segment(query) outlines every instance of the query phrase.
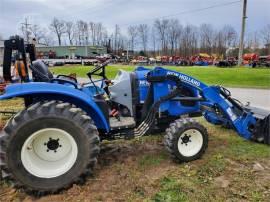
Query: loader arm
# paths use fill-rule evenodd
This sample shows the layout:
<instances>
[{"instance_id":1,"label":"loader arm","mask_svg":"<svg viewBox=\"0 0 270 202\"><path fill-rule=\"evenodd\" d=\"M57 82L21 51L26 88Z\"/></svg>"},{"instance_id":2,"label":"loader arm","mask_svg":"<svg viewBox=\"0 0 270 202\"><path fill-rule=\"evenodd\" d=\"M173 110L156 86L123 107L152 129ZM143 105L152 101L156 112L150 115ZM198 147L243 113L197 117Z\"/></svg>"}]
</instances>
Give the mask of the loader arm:
<instances>
[{"instance_id":1,"label":"loader arm","mask_svg":"<svg viewBox=\"0 0 270 202\"><path fill-rule=\"evenodd\" d=\"M192 88L196 88L200 93L205 100L200 102L201 109L205 118L209 122L213 124L223 125L227 127L233 128L239 135L246 139L251 139L253 135L254 128L258 120L251 111L246 110L240 103L236 101L231 97L230 92L221 86L208 86L200 81L190 76L177 72L172 71L168 71L166 75L174 75L181 79L181 81ZM208 108L204 107L208 105Z\"/></svg>"},{"instance_id":2,"label":"loader arm","mask_svg":"<svg viewBox=\"0 0 270 202\"><path fill-rule=\"evenodd\" d=\"M152 71L147 74L157 78L163 77L164 79L168 76L173 76L179 78L181 81L181 85L188 86L189 88L199 92L196 98L201 95L202 99L197 99L197 103L199 103L200 109L204 116L207 121L213 124L219 125L223 125L227 127L232 128L242 137L246 139L253 139L257 141L264 142L270 145L269 119L270 115L264 116L258 116L251 110L244 106L237 100L231 97L230 92L225 88L221 86L208 86L200 81L192 77L182 73L158 67ZM159 91L162 91L160 85L158 85Z\"/></svg>"},{"instance_id":3,"label":"loader arm","mask_svg":"<svg viewBox=\"0 0 270 202\"><path fill-rule=\"evenodd\" d=\"M269 117L269 111L267 116L262 117L257 116L254 111L250 110L244 106L237 100L232 97L229 91L225 88L221 86L209 86L187 75L178 72L178 76L185 84L197 89L200 91L200 95L206 100L200 102L201 109L204 116L207 121L213 124L223 125L227 127L233 128L240 136L246 139L252 139L269 144L270 144ZM170 72L166 73L175 75L175 73Z\"/></svg>"},{"instance_id":4,"label":"loader arm","mask_svg":"<svg viewBox=\"0 0 270 202\"><path fill-rule=\"evenodd\" d=\"M236 130L238 134L246 139L250 139L252 136L252 129L254 128L257 121L251 112L246 111L242 106L231 98L229 94L224 93L223 88L219 86L210 86L202 90L203 95L207 101L204 103L202 105L203 114L207 121L214 124L223 125L232 128ZM206 105L210 108L205 108Z\"/></svg>"}]
</instances>

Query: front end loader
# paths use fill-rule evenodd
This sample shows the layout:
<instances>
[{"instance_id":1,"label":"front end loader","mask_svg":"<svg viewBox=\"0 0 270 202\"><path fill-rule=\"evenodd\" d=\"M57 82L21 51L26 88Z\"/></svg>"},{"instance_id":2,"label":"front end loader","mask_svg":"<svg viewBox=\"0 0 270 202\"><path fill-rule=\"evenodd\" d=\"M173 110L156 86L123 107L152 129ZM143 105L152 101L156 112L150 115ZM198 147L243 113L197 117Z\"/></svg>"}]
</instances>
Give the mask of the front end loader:
<instances>
[{"instance_id":1,"label":"front end loader","mask_svg":"<svg viewBox=\"0 0 270 202\"><path fill-rule=\"evenodd\" d=\"M136 138L159 131L165 131L164 142L165 147L174 159L180 162L188 162L200 158L206 150L208 145L208 134L206 128L192 117L203 116L210 123L231 128L244 138L263 143L270 144L269 123L269 112L243 105L231 96L228 90L220 86L208 86L200 81L182 73L158 67L152 69L137 67L135 71L131 72L120 70L114 80L109 80L106 76L106 66L109 61L99 65L88 71L89 83L80 84L75 77L64 75L54 76L42 61L35 60L34 45L25 45L20 37L13 37L5 42L5 49L3 73L5 80L9 83L0 96L0 101L19 97L25 100L25 108L13 116L6 124L0 135L0 166L3 178L12 181L17 188L22 188L28 192L37 195L56 193L71 186L75 183L82 183L88 175L93 173L93 169L98 157L101 141L106 140L127 139ZM15 49L18 56L15 66L20 78L20 82L14 83L10 71L10 58ZM30 65L26 64L26 52L30 55Z\"/></svg>"}]
</instances>

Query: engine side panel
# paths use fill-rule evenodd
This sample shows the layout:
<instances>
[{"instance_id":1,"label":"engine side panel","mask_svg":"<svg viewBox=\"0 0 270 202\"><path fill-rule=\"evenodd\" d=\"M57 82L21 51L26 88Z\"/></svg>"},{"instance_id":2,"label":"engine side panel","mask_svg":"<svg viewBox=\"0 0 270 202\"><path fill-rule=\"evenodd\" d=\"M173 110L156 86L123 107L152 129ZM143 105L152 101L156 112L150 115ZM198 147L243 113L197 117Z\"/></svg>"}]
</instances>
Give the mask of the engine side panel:
<instances>
[{"instance_id":1,"label":"engine side panel","mask_svg":"<svg viewBox=\"0 0 270 202\"><path fill-rule=\"evenodd\" d=\"M205 85L197 80L184 74L178 72L165 69L161 67L157 67L152 70L143 67L139 67L134 71L136 72L139 85L140 99L140 103L142 104L145 102L149 88L150 84L146 79L148 72L152 76L160 76L173 75L178 77L182 82L181 84L185 90L185 96L195 97L199 97L199 92L201 88L205 87ZM171 116L179 116L184 114L195 113L200 112L200 107L199 102L189 103L185 102L169 100L161 104L159 109L159 113L166 112ZM167 81L153 83L153 89L154 93L153 94L154 102L158 101L162 97L168 95L176 86L174 81L167 80Z\"/></svg>"},{"instance_id":2,"label":"engine side panel","mask_svg":"<svg viewBox=\"0 0 270 202\"><path fill-rule=\"evenodd\" d=\"M113 81L113 85L112 85L108 87L110 94L110 99L115 102L123 105L127 107L129 110L132 116L134 115L132 101L132 97L131 78L131 73L123 70L119 70L118 74L114 80Z\"/></svg>"}]
</instances>

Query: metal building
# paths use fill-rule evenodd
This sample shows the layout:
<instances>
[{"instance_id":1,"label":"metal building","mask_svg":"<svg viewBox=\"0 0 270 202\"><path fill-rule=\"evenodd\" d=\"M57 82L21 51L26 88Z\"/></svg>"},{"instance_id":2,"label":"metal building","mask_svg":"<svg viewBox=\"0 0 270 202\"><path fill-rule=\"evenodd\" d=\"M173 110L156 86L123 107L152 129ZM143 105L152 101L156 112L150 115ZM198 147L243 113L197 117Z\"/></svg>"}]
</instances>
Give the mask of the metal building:
<instances>
[{"instance_id":1,"label":"metal building","mask_svg":"<svg viewBox=\"0 0 270 202\"><path fill-rule=\"evenodd\" d=\"M71 59L80 58L87 58L97 56L95 55L106 54L107 52L106 47L100 46L41 46L37 45L36 47L37 55L39 58L67 58Z\"/></svg>"}]
</instances>

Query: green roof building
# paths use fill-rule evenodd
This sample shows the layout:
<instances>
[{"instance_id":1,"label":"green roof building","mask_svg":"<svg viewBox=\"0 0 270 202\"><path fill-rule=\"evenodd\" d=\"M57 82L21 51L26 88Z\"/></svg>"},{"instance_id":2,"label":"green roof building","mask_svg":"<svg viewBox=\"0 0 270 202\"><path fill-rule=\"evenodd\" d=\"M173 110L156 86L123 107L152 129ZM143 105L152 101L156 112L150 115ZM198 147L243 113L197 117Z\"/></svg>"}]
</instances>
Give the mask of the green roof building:
<instances>
[{"instance_id":1,"label":"green roof building","mask_svg":"<svg viewBox=\"0 0 270 202\"><path fill-rule=\"evenodd\" d=\"M70 59L82 57L92 57L98 55L106 54L107 52L106 47L100 46L38 46L36 47L37 55L40 58L45 58L49 56L49 53L51 58L52 56L56 58L70 58Z\"/></svg>"}]
</instances>

